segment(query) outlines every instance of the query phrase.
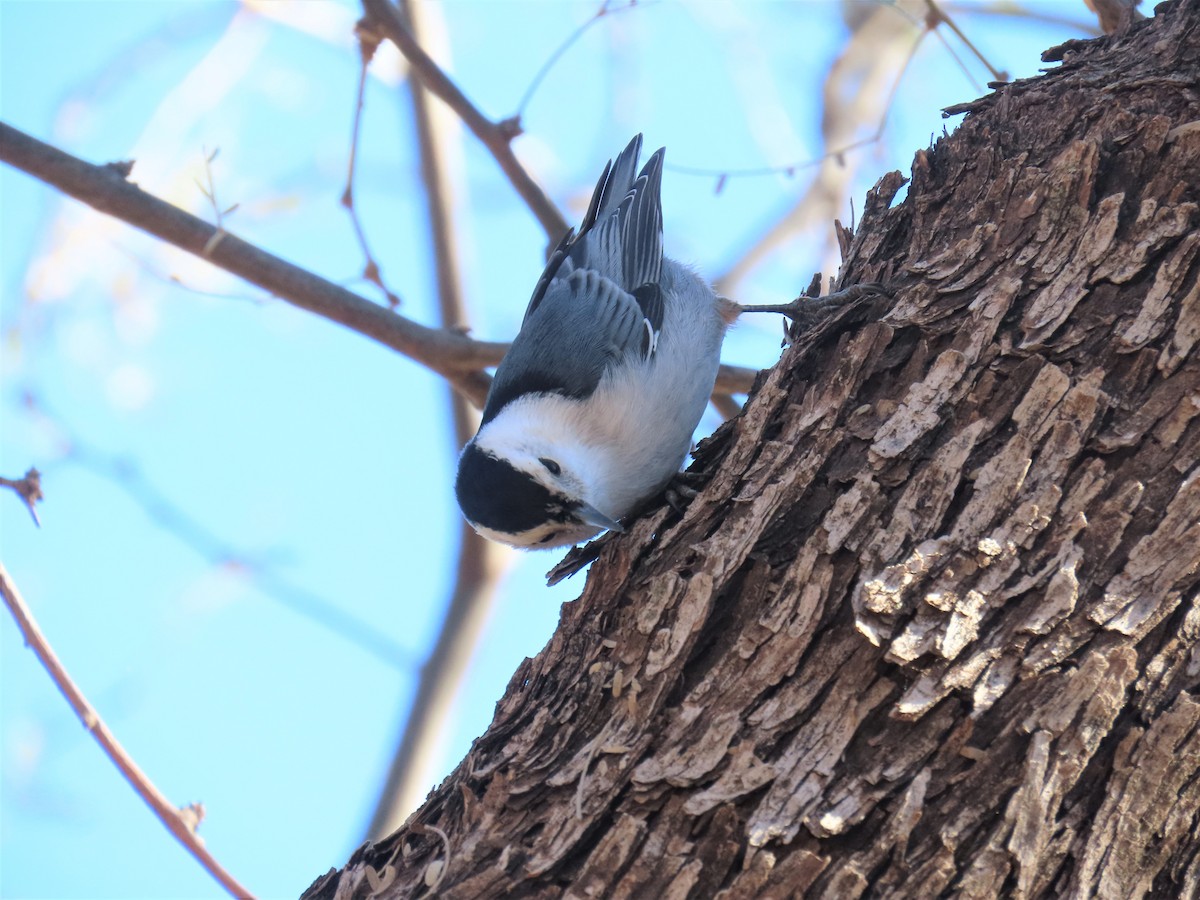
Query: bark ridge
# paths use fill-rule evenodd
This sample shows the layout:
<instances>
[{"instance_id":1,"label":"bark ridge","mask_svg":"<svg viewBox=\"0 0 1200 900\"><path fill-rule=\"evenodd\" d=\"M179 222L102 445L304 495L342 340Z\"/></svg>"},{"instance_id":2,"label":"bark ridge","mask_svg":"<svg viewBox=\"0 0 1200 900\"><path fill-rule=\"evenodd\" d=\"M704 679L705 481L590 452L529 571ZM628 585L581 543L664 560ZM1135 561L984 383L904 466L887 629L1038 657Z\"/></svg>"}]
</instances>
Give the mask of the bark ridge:
<instances>
[{"instance_id":1,"label":"bark ridge","mask_svg":"<svg viewBox=\"0 0 1200 900\"><path fill-rule=\"evenodd\" d=\"M1200 2L1179 0L1119 35L1066 45L1047 55L1062 65L952 111L967 114L957 131L916 155L906 197L894 203L904 180L893 172L870 194L858 233L843 235L849 281L884 281L897 289L894 303L849 311L795 342L760 382L744 413L703 444L696 464L713 478L681 518L665 509L644 516L628 534L606 541L579 600L567 605L551 644L516 672L486 734L404 828L316 881L305 897L887 897L1200 896L1200 169Z\"/></svg>"}]
</instances>

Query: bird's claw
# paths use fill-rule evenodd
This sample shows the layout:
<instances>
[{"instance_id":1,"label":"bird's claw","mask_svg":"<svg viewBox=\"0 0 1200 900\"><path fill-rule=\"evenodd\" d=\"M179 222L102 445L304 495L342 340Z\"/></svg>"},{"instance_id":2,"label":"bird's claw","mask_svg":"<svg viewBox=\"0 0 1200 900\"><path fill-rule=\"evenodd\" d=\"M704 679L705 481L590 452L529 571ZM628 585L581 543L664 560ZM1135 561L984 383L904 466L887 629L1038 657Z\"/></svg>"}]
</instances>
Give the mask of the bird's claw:
<instances>
[{"instance_id":1,"label":"bird's claw","mask_svg":"<svg viewBox=\"0 0 1200 900\"><path fill-rule=\"evenodd\" d=\"M671 479L664 491L664 497L668 505L677 513L682 516L688 504L699 494L702 487L708 480L708 474L699 472L678 472Z\"/></svg>"},{"instance_id":2,"label":"bird's claw","mask_svg":"<svg viewBox=\"0 0 1200 900\"><path fill-rule=\"evenodd\" d=\"M811 327L835 310L868 296L890 296L890 291L881 283L873 282L853 285L838 291L818 297L800 296L789 303L780 305L776 310L791 319L795 326L803 330Z\"/></svg>"},{"instance_id":3,"label":"bird's claw","mask_svg":"<svg viewBox=\"0 0 1200 900\"><path fill-rule=\"evenodd\" d=\"M786 316L790 321L785 324L785 344L818 324L836 310L867 296L891 296L891 292L882 283L870 282L853 285L832 293L815 297L803 295L785 304L754 305L742 307L742 311L776 313Z\"/></svg>"}]
</instances>

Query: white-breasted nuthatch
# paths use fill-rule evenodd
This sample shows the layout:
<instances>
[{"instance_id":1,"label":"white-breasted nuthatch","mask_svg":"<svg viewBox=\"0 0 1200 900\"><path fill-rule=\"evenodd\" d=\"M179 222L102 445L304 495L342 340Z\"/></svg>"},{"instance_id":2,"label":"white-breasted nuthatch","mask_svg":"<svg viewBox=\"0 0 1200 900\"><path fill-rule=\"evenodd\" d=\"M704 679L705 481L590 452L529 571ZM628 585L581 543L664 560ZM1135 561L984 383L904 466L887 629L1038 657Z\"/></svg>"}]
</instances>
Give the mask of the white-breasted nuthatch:
<instances>
[{"instance_id":1,"label":"white-breasted nuthatch","mask_svg":"<svg viewBox=\"0 0 1200 900\"><path fill-rule=\"evenodd\" d=\"M797 301L785 305L743 307L718 295L692 270L664 256L660 188L665 148L654 153L635 177L642 139L638 134L600 177L578 233L568 232L551 256L535 288L519 332L496 371L477 434L462 450L455 491L465 519L484 537L521 548L556 547L577 543L604 530L623 531L619 520L664 488L679 471L715 383L725 329L744 310L798 314Z\"/></svg>"}]
</instances>

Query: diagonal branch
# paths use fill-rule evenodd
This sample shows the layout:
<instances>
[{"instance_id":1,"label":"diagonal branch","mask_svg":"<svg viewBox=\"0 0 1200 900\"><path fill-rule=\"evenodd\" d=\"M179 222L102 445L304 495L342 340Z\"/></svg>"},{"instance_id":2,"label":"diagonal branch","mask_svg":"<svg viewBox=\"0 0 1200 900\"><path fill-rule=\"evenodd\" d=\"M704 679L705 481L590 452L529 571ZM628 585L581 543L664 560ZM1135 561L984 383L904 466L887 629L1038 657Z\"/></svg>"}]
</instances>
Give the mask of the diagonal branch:
<instances>
[{"instance_id":1,"label":"diagonal branch","mask_svg":"<svg viewBox=\"0 0 1200 900\"><path fill-rule=\"evenodd\" d=\"M108 215L114 216L267 290L291 304L337 322L411 358L450 380L459 391L481 406L488 384L483 368L497 364L507 348L507 344L477 341L452 331L430 328L383 308L304 269L287 262L148 193L127 179L127 164L92 165L0 122L0 159Z\"/></svg>"},{"instance_id":2,"label":"diagonal branch","mask_svg":"<svg viewBox=\"0 0 1200 900\"><path fill-rule=\"evenodd\" d=\"M509 344L475 340L457 331L427 327L371 302L311 272L283 260L148 193L128 180L128 164L93 165L0 122L0 159L101 212L121 220L207 261L264 289L288 303L342 325L399 352L446 378L456 390L481 408L491 381L483 369L499 364ZM715 390L721 393L748 393L758 372L750 368L722 366Z\"/></svg>"},{"instance_id":3,"label":"diagonal branch","mask_svg":"<svg viewBox=\"0 0 1200 900\"><path fill-rule=\"evenodd\" d=\"M366 234L355 203L355 181L358 170L358 152L369 67L380 42L374 34L359 27L357 34L360 53L360 71L352 127L352 137L347 167L346 183L340 202L347 211L364 260L363 278L378 287L387 297L390 308L394 310L401 304L400 296L388 287L383 278L381 267L371 251Z\"/></svg>"},{"instance_id":4,"label":"diagonal branch","mask_svg":"<svg viewBox=\"0 0 1200 900\"><path fill-rule=\"evenodd\" d=\"M0 593L19 627L25 642L33 651L86 728L93 736L124 777L170 832L222 886L231 896L252 900L253 895L225 870L207 849L195 830L203 811L197 804L178 809L165 797L141 770L100 718L97 712L71 679L47 641L4 566L0 563Z\"/></svg>"},{"instance_id":5,"label":"diagonal branch","mask_svg":"<svg viewBox=\"0 0 1200 900\"><path fill-rule=\"evenodd\" d=\"M492 154L516 190L537 218L551 243L556 243L567 230L568 226L562 214L515 157L510 141L520 133L519 121L509 119L498 122L491 121L470 101L440 67L421 47L404 21L400 10L388 0L361 0L367 20L398 48L423 86L449 106Z\"/></svg>"}]
</instances>

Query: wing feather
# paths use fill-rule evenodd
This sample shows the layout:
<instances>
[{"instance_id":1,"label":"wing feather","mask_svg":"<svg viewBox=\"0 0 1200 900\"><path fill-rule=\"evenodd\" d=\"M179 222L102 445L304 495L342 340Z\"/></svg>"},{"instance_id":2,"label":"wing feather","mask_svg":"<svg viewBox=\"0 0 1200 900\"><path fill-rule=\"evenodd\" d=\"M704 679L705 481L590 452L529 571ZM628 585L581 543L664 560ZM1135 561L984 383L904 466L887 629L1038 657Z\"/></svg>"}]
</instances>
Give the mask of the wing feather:
<instances>
[{"instance_id":1,"label":"wing feather","mask_svg":"<svg viewBox=\"0 0 1200 900\"><path fill-rule=\"evenodd\" d=\"M579 232L569 231L554 250L533 292L520 332L498 369L484 410L483 423L487 423L509 402L528 393L555 393L580 399L591 394L610 367L653 358L663 324L661 179L664 150L657 150L634 178L643 137L638 134L600 176Z\"/></svg>"}]
</instances>

